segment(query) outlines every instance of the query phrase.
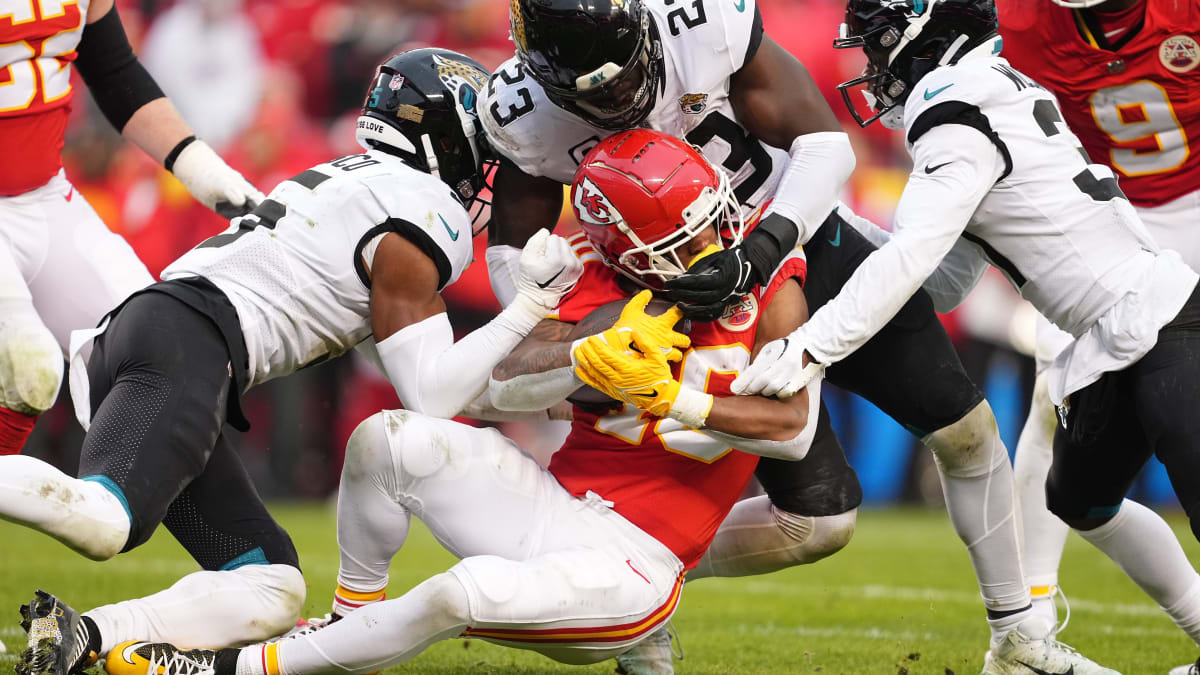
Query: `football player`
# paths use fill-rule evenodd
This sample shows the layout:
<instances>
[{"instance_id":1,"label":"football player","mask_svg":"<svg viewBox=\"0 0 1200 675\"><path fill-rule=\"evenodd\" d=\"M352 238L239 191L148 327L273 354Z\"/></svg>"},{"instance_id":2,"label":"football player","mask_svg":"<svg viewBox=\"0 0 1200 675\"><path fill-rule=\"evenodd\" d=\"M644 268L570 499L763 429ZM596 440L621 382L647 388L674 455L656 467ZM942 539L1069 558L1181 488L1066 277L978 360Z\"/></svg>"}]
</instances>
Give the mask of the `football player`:
<instances>
[{"instance_id":1,"label":"football player","mask_svg":"<svg viewBox=\"0 0 1200 675\"><path fill-rule=\"evenodd\" d=\"M797 243L804 243L810 270L805 292L810 308L821 307L875 248L848 223L856 218L842 207L833 212L837 193L854 166L848 139L802 64L765 35L755 0L594 0L515 0L509 12L517 55L499 68L488 86L480 116L503 163L497 170L489 266L498 297L510 296L511 263L528 233L556 222L565 185L585 151L611 130L645 126L684 138L726 173L751 230L742 244L703 258L690 273L665 282L673 297L691 302L693 313L710 318L737 311L749 285L763 282ZM866 349L828 371L826 379L871 401L910 430L935 452L953 525L968 547L986 609L994 643L1019 626L1031 604L1019 561L1010 465L989 405L964 370L926 295L918 292ZM761 460L756 473L768 496L739 503L697 573L731 576L768 572L819 558L789 554L813 546L819 550L848 541L861 493L838 448L801 463ZM640 671L670 672L669 649L637 659L656 664ZM818 442L838 443L832 431L818 434ZM667 645L664 635L640 648Z\"/></svg>"},{"instance_id":2,"label":"football player","mask_svg":"<svg viewBox=\"0 0 1200 675\"><path fill-rule=\"evenodd\" d=\"M103 315L136 290L154 281L125 241L111 232L67 179L62 169L61 150L72 97L71 72L74 63L99 107L114 128L173 173L196 199L227 218L246 213L264 196L196 137L131 51L113 0L5 0L0 16L0 142L5 156L0 164L0 455L19 453L39 416L53 404L59 390L70 331L95 326Z\"/></svg>"},{"instance_id":3,"label":"football player","mask_svg":"<svg viewBox=\"0 0 1200 675\"><path fill-rule=\"evenodd\" d=\"M788 402L760 396L731 396L727 385L761 345L799 325L807 315L800 284L806 271L801 251L792 251L769 282L751 290L751 309L729 320L692 324L689 337L672 330L682 313L676 307L654 318L643 312L652 293L645 289L626 305L615 326L589 338L569 339L573 323L611 302L623 304L641 288L656 288L700 256L740 237L742 222L727 179L685 143L658 132L639 130L613 135L584 157L572 190L611 214L612 222L573 239L585 276L552 319L546 319L498 366L497 376L540 377L543 398L552 403L583 380L614 398L603 413L578 406L570 434L545 470L499 433L402 411L384 411L361 424L349 441L339 497L340 587L360 593L364 606L315 631L271 644L219 651L182 651L163 644L133 643L111 653L106 665L113 675L183 674L258 675L377 671L413 658L435 641L463 636L536 651L568 664L594 663L621 652L667 622L678 604L685 571L695 566L753 472L760 455L796 460L806 454L815 425L819 382ZM381 601L392 557L403 547L411 516L420 518L461 562L397 598ZM529 394L511 387L490 388L494 400Z\"/></svg>"},{"instance_id":4,"label":"football player","mask_svg":"<svg viewBox=\"0 0 1200 675\"><path fill-rule=\"evenodd\" d=\"M1052 462L1045 488L1048 509L1126 569L1136 569L1138 582L1193 639L1200 629L1194 571L1163 521L1150 510L1122 499L1152 451L1164 462L1195 534L1200 535L1200 437L1193 422L1200 403L1200 293L1196 293L1197 275L1174 251L1159 248L1124 195L1110 167L1091 163L1075 135L1066 126L1053 95L1003 60L992 0L851 0L837 48L862 48L870 61L866 75L841 86L846 102L863 124L880 117L889 127L902 128L915 165L897 209L895 233L876 232L881 247L857 271L845 288L787 340L767 349L735 385L735 390L784 395L804 382L806 362L835 363L865 342L928 277L940 307L951 309L969 292L988 265L996 266L1045 318L1074 337L1047 371L1048 400L1058 404L1063 427L1056 431ZM850 90L863 83L874 104L874 114L866 120L851 106ZM1009 672L991 665L998 652L988 658L988 672Z\"/></svg>"},{"instance_id":5,"label":"football player","mask_svg":"<svg viewBox=\"0 0 1200 675\"><path fill-rule=\"evenodd\" d=\"M487 324L456 342L439 292L457 279L472 260L472 223L467 210L484 186L482 163L488 152L475 115L477 96L491 74L471 59L448 50L424 49L395 55L377 69L356 128L365 152L320 164L280 184L249 214L175 261L162 274L165 280L131 296L96 329L73 334L77 349L90 336L95 344L86 366L76 357L71 366L72 396L86 435L77 479L29 456L0 457L0 516L49 534L88 558L103 560L140 545L163 523L203 569L157 595L95 609L81 616L56 598L40 592L24 611L30 648L17 668L23 673L72 674L119 642L141 638L218 646L265 639L295 625L306 592L293 545L264 507L222 427L248 428L238 401L247 388L340 355L373 336L382 368L409 409L450 418L485 390L492 367L549 313L583 270L564 239L540 232L522 259L517 300Z\"/></svg>"},{"instance_id":6,"label":"football player","mask_svg":"<svg viewBox=\"0 0 1200 675\"><path fill-rule=\"evenodd\" d=\"M1093 161L1109 166L1118 177L1122 189L1157 243L1164 248L1176 250L1193 269L1200 270L1200 155L1193 150L1194 139L1200 137L1200 99L1193 94L1200 86L1200 50L1194 29L1200 20L1200 5L1194 2L1171 7L1142 0L1053 0L1060 8L1039 0L1013 0L999 5L1000 32L1011 64L1056 95L1064 119ZM1039 376L1031 412L1018 444L1014 470L1018 484L1023 522L1025 565L1035 605L1056 619L1053 596L1057 591L1057 573L1068 528L1045 509L1044 485L1050 462L1054 410L1045 393L1045 369L1072 338L1039 317L1037 357ZM1200 577L1190 567L1180 568L1180 584L1190 584L1200 595ZM1137 579L1142 567L1134 565L1123 568ZM1157 551L1177 549L1177 545L1164 543L1152 547Z\"/></svg>"}]
</instances>

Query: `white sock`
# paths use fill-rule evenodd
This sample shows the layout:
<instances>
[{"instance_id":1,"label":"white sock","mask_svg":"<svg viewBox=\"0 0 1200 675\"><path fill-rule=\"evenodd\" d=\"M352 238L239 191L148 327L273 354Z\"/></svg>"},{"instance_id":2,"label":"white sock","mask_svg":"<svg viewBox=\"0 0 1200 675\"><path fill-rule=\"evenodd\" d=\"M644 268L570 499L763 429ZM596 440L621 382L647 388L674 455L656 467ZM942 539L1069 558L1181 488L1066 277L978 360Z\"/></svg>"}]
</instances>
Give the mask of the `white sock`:
<instances>
[{"instance_id":1,"label":"white sock","mask_svg":"<svg viewBox=\"0 0 1200 675\"><path fill-rule=\"evenodd\" d=\"M1031 602L1021 566L1018 528L1014 510L1012 469L989 405L984 401L959 421L922 439L934 452L946 500L947 509L956 532L966 545L985 605L991 611L1010 611L1027 607Z\"/></svg>"},{"instance_id":2,"label":"white sock","mask_svg":"<svg viewBox=\"0 0 1200 675\"><path fill-rule=\"evenodd\" d=\"M1023 564L1034 608L1056 625L1058 619L1054 596L1058 581L1058 571L1069 527L1047 509L1045 501L1045 483L1052 459L1053 434L1057 423L1057 417L1046 392L1046 376L1040 373L1035 383L1030 412L1018 441L1014 467L1014 476L1019 504L1023 537Z\"/></svg>"},{"instance_id":3,"label":"white sock","mask_svg":"<svg viewBox=\"0 0 1200 675\"><path fill-rule=\"evenodd\" d=\"M272 565L247 565L231 571L202 571L187 575L168 588L150 596L99 607L86 613L98 626L102 641L102 654L124 641L139 640L170 643L183 648L201 647L215 649L269 639L295 626L305 599L306 587L300 571L291 565L276 564Z\"/></svg>"},{"instance_id":4,"label":"white sock","mask_svg":"<svg viewBox=\"0 0 1200 675\"><path fill-rule=\"evenodd\" d=\"M237 664L236 675L267 675L267 670L285 675L336 672L363 673L385 669L414 657L434 642L458 636L469 624L468 594L455 576L449 573L441 573L423 582L401 597L367 606L322 629L309 634L269 645L257 645L241 650Z\"/></svg>"},{"instance_id":5,"label":"white sock","mask_svg":"<svg viewBox=\"0 0 1200 675\"><path fill-rule=\"evenodd\" d=\"M1174 534L1164 520L1150 509L1126 498L1115 516L1104 524L1091 530L1076 530L1079 534L1106 554L1144 591L1196 642L1200 645L1200 578L1188 560Z\"/></svg>"},{"instance_id":6,"label":"white sock","mask_svg":"<svg viewBox=\"0 0 1200 675\"><path fill-rule=\"evenodd\" d=\"M338 540L340 564L333 608L334 613L344 616L366 604L383 599L388 581L388 572L392 559L404 544L409 530L411 515L398 501L399 485L382 416L376 415L361 423L348 440L344 470L341 477L338 499Z\"/></svg>"},{"instance_id":7,"label":"white sock","mask_svg":"<svg viewBox=\"0 0 1200 675\"><path fill-rule=\"evenodd\" d=\"M854 531L856 508L839 515L817 517L796 515L774 507L766 495L741 500L736 503L720 527L706 554L688 576L689 580L710 577L732 577L763 574L793 566L814 562L835 553L848 543Z\"/></svg>"},{"instance_id":8,"label":"white sock","mask_svg":"<svg viewBox=\"0 0 1200 675\"><path fill-rule=\"evenodd\" d=\"M111 492L96 481L85 481L69 476L46 462L27 456L0 456L0 517L37 530L53 537L77 552L93 560L106 560L118 554L127 542L131 522L127 506Z\"/></svg>"}]
</instances>

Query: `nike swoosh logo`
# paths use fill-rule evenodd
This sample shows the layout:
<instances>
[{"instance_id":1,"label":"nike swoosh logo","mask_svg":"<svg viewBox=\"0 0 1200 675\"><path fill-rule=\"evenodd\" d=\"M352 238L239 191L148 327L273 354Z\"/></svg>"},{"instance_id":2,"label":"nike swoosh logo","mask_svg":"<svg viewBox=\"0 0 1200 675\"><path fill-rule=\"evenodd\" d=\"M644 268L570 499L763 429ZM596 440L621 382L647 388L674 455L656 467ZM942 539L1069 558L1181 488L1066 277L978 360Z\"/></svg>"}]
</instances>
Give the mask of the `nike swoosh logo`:
<instances>
[{"instance_id":1,"label":"nike swoosh logo","mask_svg":"<svg viewBox=\"0 0 1200 675\"><path fill-rule=\"evenodd\" d=\"M739 2L735 3L735 8L739 13L744 12L745 8L745 0L739 0Z\"/></svg>"},{"instance_id":2,"label":"nike swoosh logo","mask_svg":"<svg viewBox=\"0 0 1200 675\"><path fill-rule=\"evenodd\" d=\"M1073 664L1068 670L1057 673L1053 673L1036 667L1019 660L1015 660L1037 675L1074 675L1074 669Z\"/></svg>"},{"instance_id":3,"label":"nike swoosh logo","mask_svg":"<svg viewBox=\"0 0 1200 675\"><path fill-rule=\"evenodd\" d=\"M132 658L132 655L134 651L144 645L149 644L144 642L136 642L129 645L121 652L121 656L124 661L132 665L136 665Z\"/></svg>"},{"instance_id":4,"label":"nike swoosh logo","mask_svg":"<svg viewBox=\"0 0 1200 675\"><path fill-rule=\"evenodd\" d=\"M954 85L951 83L935 90L931 92L928 88L924 93L924 100L930 100L938 94Z\"/></svg>"},{"instance_id":5,"label":"nike swoosh logo","mask_svg":"<svg viewBox=\"0 0 1200 675\"><path fill-rule=\"evenodd\" d=\"M841 225L839 222L834 238L829 240L830 246L836 247L840 246L841 234Z\"/></svg>"},{"instance_id":6,"label":"nike swoosh logo","mask_svg":"<svg viewBox=\"0 0 1200 675\"><path fill-rule=\"evenodd\" d=\"M924 170L926 174L931 174L952 162L949 161L944 163L933 166L926 166Z\"/></svg>"},{"instance_id":7,"label":"nike swoosh logo","mask_svg":"<svg viewBox=\"0 0 1200 675\"><path fill-rule=\"evenodd\" d=\"M544 282L536 282L536 284L540 289L544 289L548 287L564 270L565 272L565 267L563 267L550 278Z\"/></svg>"},{"instance_id":8,"label":"nike swoosh logo","mask_svg":"<svg viewBox=\"0 0 1200 675\"><path fill-rule=\"evenodd\" d=\"M460 233L457 231L452 230L441 214L437 214L452 241L457 241Z\"/></svg>"}]
</instances>

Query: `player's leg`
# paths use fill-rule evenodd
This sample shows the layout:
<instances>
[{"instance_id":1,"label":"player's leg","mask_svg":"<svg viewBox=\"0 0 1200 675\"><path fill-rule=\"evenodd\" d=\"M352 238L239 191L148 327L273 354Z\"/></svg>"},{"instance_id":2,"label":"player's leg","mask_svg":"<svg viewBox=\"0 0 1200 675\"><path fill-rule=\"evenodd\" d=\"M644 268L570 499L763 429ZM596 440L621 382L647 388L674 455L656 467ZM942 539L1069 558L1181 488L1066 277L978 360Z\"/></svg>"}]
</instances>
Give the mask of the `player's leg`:
<instances>
[{"instance_id":1,"label":"player's leg","mask_svg":"<svg viewBox=\"0 0 1200 675\"><path fill-rule=\"evenodd\" d=\"M61 350L37 313L26 282L40 269L46 253L49 225L46 221L36 194L0 198L0 456L19 453L34 426L37 417L51 407L57 395L63 374Z\"/></svg>"},{"instance_id":2,"label":"player's leg","mask_svg":"<svg viewBox=\"0 0 1200 675\"><path fill-rule=\"evenodd\" d=\"M1051 462L1054 431L1058 423L1054 407L1047 396L1047 378L1042 371L1036 378L1029 413L1018 441L1014 463L1014 470L1024 545L1023 551L1026 579L1029 585L1035 610L1057 625L1058 619L1055 598L1058 582L1058 570L1069 527L1046 508L1045 485Z\"/></svg>"},{"instance_id":3,"label":"player's leg","mask_svg":"<svg viewBox=\"0 0 1200 675\"><path fill-rule=\"evenodd\" d=\"M792 566L816 562L843 549L853 536L857 509L863 498L857 476L846 460L841 446L832 429L827 411L822 406L814 439L808 455L798 462L761 458L755 474L767 494L739 501L723 522L705 556L689 574L689 581L712 576L730 577L769 573Z\"/></svg>"},{"instance_id":4,"label":"player's leg","mask_svg":"<svg viewBox=\"0 0 1200 675\"><path fill-rule=\"evenodd\" d=\"M978 387L967 376L924 291L916 293L886 326L853 355L826 370L826 380L868 399L919 437L935 454L952 523L967 547L989 615L994 641L1013 628L1030 602L1021 567L1014 509L1011 466L990 409ZM805 291L812 312L832 298L874 247L836 215L829 218L805 248L810 262Z\"/></svg>"},{"instance_id":5,"label":"player's leg","mask_svg":"<svg viewBox=\"0 0 1200 675\"><path fill-rule=\"evenodd\" d=\"M298 564L298 558L289 536L269 515L229 440L222 434L202 474L194 479L172 503L162 523L205 570L187 575L167 589L149 596L100 607L83 614L95 622L100 653L105 653L121 643L135 639L191 646L221 647L265 640L295 626L307 592Z\"/></svg>"}]
</instances>

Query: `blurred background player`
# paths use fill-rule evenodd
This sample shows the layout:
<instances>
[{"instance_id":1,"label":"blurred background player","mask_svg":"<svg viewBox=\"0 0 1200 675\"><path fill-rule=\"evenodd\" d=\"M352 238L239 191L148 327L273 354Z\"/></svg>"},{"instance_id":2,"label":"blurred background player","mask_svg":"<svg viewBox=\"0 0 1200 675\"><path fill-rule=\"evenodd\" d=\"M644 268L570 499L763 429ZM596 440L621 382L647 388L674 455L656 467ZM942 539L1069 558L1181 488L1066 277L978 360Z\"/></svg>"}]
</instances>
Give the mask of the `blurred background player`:
<instances>
[{"instance_id":1,"label":"blurred background player","mask_svg":"<svg viewBox=\"0 0 1200 675\"><path fill-rule=\"evenodd\" d=\"M103 314L154 280L125 241L110 231L65 176L60 158L72 95L71 72L73 63L111 125L175 175L197 200L227 218L247 212L264 196L196 137L133 54L113 0L4 0L0 15L0 143L5 156L0 165L0 455L19 453L37 418L55 402L62 376L62 364L71 330L95 326Z\"/></svg>"},{"instance_id":2,"label":"blurred background player","mask_svg":"<svg viewBox=\"0 0 1200 675\"><path fill-rule=\"evenodd\" d=\"M1194 145L1200 136L1200 30L1200 2L1150 2L1146 0L1052 0L1009 0L998 5L1005 57L1017 68L1053 93L1058 100L1064 121L1078 137L1091 160L1109 166L1156 242L1163 248L1176 250L1193 269L1200 270L1200 146ZM1058 568L1069 527L1046 510L1044 485L1050 462L1053 429L1058 422L1046 392L1045 370L1072 338L1039 316L1037 330L1037 377L1031 410L1017 447L1015 470L1024 529L1025 569L1036 607L1054 619ZM1200 595L1200 577L1191 567L1179 569L1176 581L1189 596ZM1141 585L1137 566L1125 569ZM1143 506L1127 500L1123 508L1145 510ZM1171 536L1164 523L1159 531L1163 537Z\"/></svg>"},{"instance_id":3,"label":"blurred background player","mask_svg":"<svg viewBox=\"0 0 1200 675\"><path fill-rule=\"evenodd\" d=\"M748 286L764 281L796 244L804 244L810 270L804 296L814 311L835 295L858 266L876 249L846 221L854 215L835 206L842 186L855 165L846 134L804 66L767 35L755 1L704 0L673 6L650 1L520 0L511 4L510 22L517 55L498 68L487 89L480 117L502 162L496 173L488 264L497 297L504 302L507 270L527 234L552 222L559 209L563 184L569 183L583 154L610 131L642 126L683 137L726 173L750 230L742 244L700 259L695 269L665 282L671 295L712 319L740 302ZM925 293L917 293L862 352L827 372L828 382L860 395L894 418L933 452L950 519L967 548L978 581L993 642L1013 631L1031 605L1020 564L1013 508L1011 468L991 407L966 373ZM720 576L759 574L813 561L780 555L779 551L803 546L818 526L836 528L845 543L862 497L860 486L845 475L849 467L841 457L818 472L794 462L760 461L756 474L767 496L738 503L712 547L713 573ZM639 645L641 651L667 642L661 639ZM670 658L656 659L666 670Z\"/></svg>"}]
</instances>

